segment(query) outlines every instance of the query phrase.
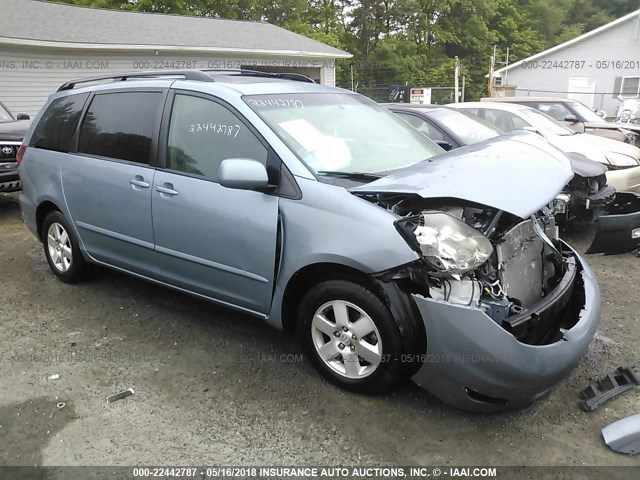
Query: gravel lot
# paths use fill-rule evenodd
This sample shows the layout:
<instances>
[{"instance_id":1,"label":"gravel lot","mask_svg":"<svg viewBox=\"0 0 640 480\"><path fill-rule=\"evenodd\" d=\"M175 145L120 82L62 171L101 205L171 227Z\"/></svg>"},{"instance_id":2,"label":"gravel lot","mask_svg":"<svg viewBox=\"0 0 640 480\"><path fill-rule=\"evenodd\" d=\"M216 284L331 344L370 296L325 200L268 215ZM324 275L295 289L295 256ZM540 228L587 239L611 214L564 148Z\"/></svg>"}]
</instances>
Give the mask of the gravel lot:
<instances>
[{"instance_id":1,"label":"gravel lot","mask_svg":"<svg viewBox=\"0 0 640 480\"><path fill-rule=\"evenodd\" d=\"M101 270L87 283L71 286L59 282L48 269L41 247L21 222L17 194L0 194L0 264L4 272L0 280L0 465L228 465L241 464L264 465L640 465L640 458L613 453L604 445L599 432L604 425L640 411L639 393L630 391L590 414L578 410L577 392L626 360L640 359L640 288L637 275L640 259L630 254L612 257L588 256L601 284L604 302L600 330L585 360L549 396L523 411L491 415L468 414L448 407L410 383L385 396L369 397L345 392L323 381L302 356L293 336L276 331L247 316L113 272ZM105 401L107 395L132 387L136 395L110 404ZM60 374L60 380L47 381L47 374ZM67 405L57 410L58 401Z\"/></svg>"}]
</instances>

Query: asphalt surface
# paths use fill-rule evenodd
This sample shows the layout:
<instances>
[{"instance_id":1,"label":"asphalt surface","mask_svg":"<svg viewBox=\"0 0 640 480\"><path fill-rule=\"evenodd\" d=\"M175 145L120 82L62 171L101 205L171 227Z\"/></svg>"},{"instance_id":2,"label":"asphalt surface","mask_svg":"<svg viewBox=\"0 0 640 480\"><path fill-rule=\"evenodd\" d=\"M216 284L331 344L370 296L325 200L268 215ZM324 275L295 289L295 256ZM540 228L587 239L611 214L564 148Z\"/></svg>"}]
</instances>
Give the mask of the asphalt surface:
<instances>
[{"instance_id":1,"label":"asphalt surface","mask_svg":"<svg viewBox=\"0 0 640 480\"><path fill-rule=\"evenodd\" d=\"M611 452L602 441L600 431L607 424L640 411L640 390L627 392L592 413L583 413L577 406L577 392L623 362L640 359L639 259L632 255L587 257L600 281L604 303L599 331L585 359L550 395L522 411L489 415L468 414L449 407L411 383L383 396L364 396L346 392L323 381L304 358L293 335L281 333L250 317L101 268L90 281L77 285L61 284L49 270L40 245L21 222L16 194L0 194L0 465L454 465L640 465L640 458ZM128 388L134 388L135 395L109 404L105 397ZM56 380L46 379L53 374L61 376Z\"/></svg>"}]
</instances>

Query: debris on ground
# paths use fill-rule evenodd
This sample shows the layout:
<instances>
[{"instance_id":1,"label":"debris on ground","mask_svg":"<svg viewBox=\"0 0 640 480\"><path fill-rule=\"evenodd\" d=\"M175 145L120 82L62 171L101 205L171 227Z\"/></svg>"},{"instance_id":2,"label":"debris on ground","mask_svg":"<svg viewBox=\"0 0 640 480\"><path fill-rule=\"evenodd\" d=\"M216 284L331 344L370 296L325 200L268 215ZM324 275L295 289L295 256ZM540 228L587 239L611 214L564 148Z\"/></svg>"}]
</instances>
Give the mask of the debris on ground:
<instances>
[{"instance_id":1,"label":"debris on ground","mask_svg":"<svg viewBox=\"0 0 640 480\"><path fill-rule=\"evenodd\" d=\"M133 389L131 388L128 389L121 392L107 397L107 401L110 403L127 397L132 395L135 393Z\"/></svg>"}]
</instances>

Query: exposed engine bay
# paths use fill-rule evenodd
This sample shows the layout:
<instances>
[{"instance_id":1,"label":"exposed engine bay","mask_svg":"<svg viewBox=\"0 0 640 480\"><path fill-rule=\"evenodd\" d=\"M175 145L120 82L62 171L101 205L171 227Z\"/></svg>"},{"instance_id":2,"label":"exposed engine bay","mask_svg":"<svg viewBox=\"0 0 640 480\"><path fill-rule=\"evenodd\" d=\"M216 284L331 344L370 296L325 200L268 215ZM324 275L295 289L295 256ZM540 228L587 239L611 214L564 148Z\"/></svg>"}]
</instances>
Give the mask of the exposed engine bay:
<instances>
[{"instance_id":1,"label":"exposed engine bay","mask_svg":"<svg viewBox=\"0 0 640 480\"><path fill-rule=\"evenodd\" d=\"M585 177L575 174L573 178L564 190L563 193L558 196L553 204L553 211L560 226L563 227L573 220L591 222L595 220L600 216L606 214L609 206L612 205L616 197L616 192L614 188L607 185L606 174L590 177Z\"/></svg>"},{"instance_id":2,"label":"exposed engine bay","mask_svg":"<svg viewBox=\"0 0 640 480\"><path fill-rule=\"evenodd\" d=\"M573 253L560 242L553 212L546 209L526 220L501 210L452 199L424 199L414 195L371 195L364 198L401 216L396 222L397 229L421 257L418 261L381 274L381 280L403 281L407 290L439 301L480 309L523 343L536 344L552 343L563 337L560 329L573 327L578 318L573 292L575 284L581 280L577 272L578 264Z\"/></svg>"}]
</instances>

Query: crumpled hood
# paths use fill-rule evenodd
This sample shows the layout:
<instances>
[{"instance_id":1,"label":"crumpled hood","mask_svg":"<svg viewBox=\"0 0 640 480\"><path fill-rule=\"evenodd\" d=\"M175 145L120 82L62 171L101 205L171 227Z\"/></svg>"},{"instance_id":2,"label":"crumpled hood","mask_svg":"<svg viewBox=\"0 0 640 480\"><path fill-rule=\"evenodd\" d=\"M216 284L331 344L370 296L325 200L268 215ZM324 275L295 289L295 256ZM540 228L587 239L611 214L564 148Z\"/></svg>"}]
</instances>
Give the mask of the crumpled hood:
<instances>
[{"instance_id":1,"label":"crumpled hood","mask_svg":"<svg viewBox=\"0 0 640 480\"><path fill-rule=\"evenodd\" d=\"M571 162L571 167L574 173L584 178L597 177L605 174L609 170L604 164L590 160L586 157L577 153L569 153L568 156Z\"/></svg>"},{"instance_id":2,"label":"crumpled hood","mask_svg":"<svg viewBox=\"0 0 640 480\"><path fill-rule=\"evenodd\" d=\"M565 152L573 152L578 153L592 160L607 164L609 163L605 155L608 152L615 152L627 155L640 160L640 149L632 145L622 142L595 135L587 134L577 134L573 135L563 135L549 136L548 141Z\"/></svg>"},{"instance_id":3,"label":"crumpled hood","mask_svg":"<svg viewBox=\"0 0 640 480\"><path fill-rule=\"evenodd\" d=\"M379 193L416 194L424 198L455 198L497 208L525 219L553 200L573 176L568 156L549 144L544 138L535 133L519 131L445 153L406 168L397 170L378 180L349 190L353 193Z\"/></svg>"},{"instance_id":4,"label":"crumpled hood","mask_svg":"<svg viewBox=\"0 0 640 480\"><path fill-rule=\"evenodd\" d=\"M21 141L24 137L28 131L31 125L32 120L17 120L19 121L0 122L0 140L4 140Z\"/></svg>"}]
</instances>

